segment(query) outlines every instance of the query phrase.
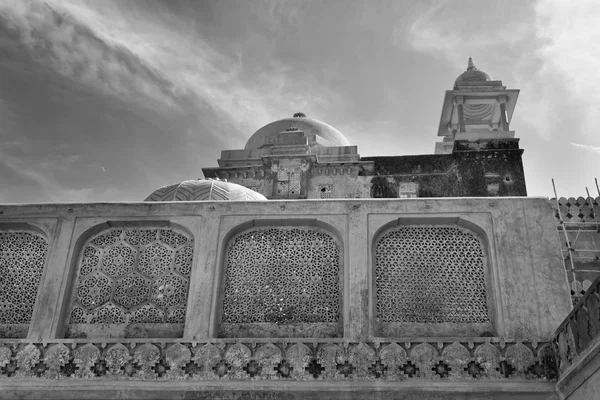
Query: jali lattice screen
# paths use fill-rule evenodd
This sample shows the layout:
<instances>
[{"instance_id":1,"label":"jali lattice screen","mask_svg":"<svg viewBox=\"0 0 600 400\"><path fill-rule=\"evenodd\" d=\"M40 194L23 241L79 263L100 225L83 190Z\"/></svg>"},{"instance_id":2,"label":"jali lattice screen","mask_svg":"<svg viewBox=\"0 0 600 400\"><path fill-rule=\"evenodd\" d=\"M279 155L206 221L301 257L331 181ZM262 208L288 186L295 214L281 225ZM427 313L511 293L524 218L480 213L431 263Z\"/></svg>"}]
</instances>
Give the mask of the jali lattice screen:
<instances>
[{"instance_id":1,"label":"jali lattice screen","mask_svg":"<svg viewBox=\"0 0 600 400\"><path fill-rule=\"evenodd\" d=\"M376 315L377 321L387 334L405 334L408 328L414 329L420 324L427 324L431 326L471 325L475 331L478 323L482 329L490 329L486 291L484 248L479 239L467 230L454 226L409 225L397 227L384 234L375 244L374 277L376 297ZM444 333L434 329L423 333L438 334Z\"/></svg>"},{"instance_id":2,"label":"jali lattice screen","mask_svg":"<svg viewBox=\"0 0 600 400\"><path fill-rule=\"evenodd\" d=\"M48 251L48 243L45 238L38 234L30 231L24 231L0 230L0 337L25 337L33 312L38 290Z\"/></svg>"},{"instance_id":3,"label":"jali lattice screen","mask_svg":"<svg viewBox=\"0 0 600 400\"><path fill-rule=\"evenodd\" d=\"M78 274L75 284L69 324L183 324L185 320L186 307L193 252L193 241L185 234L172 229L130 229L124 228L105 231L89 239L84 245L78 261Z\"/></svg>"},{"instance_id":4,"label":"jali lattice screen","mask_svg":"<svg viewBox=\"0 0 600 400\"><path fill-rule=\"evenodd\" d=\"M225 263L225 276L220 336L229 337L250 337L261 336L300 337L311 336L318 337L338 335L341 309L341 262L340 249L335 237L316 227L278 227L255 229L236 236L229 241Z\"/></svg>"}]
</instances>

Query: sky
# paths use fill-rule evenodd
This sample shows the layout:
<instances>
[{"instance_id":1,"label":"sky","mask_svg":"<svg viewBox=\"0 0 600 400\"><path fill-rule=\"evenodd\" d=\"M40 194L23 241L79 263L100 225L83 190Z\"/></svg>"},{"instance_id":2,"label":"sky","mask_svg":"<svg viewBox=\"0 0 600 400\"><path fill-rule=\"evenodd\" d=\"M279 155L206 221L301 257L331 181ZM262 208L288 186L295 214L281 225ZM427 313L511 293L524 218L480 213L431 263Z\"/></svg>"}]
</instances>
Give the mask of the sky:
<instances>
[{"instance_id":1,"label":"sky","mask_svg":"<svg viewBox=\"0 0 600 400\"><path fill-rule=\"evenodd\" d=\"M551 178L555 180L559 196L586 196L585 187L596 198L595 177L600 179L600 78L600 0L473 0L413 0L214 0L191 1L125 0L0 0L0 203L140 201L161 186L200 177L202 167L216 166L222 149L242 149L247 139L262 126L300 111L339 129L363 156L430 154L434 151L444 92L451 89L457 76L466 69L468 57L510 89L521 89L511 125L520 141L529 196L553 197Z\"/></svg>"}]
</instances>

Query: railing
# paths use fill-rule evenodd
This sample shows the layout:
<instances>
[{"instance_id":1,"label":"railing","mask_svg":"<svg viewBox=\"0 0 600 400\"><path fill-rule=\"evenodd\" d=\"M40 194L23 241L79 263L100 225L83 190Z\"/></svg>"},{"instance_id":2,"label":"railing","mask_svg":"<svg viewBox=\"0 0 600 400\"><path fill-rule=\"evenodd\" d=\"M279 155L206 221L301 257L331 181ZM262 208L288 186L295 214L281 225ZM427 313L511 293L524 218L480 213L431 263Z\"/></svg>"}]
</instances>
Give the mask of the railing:
<instances>
[{"instance_id":1,"label":"railing","mask_svg":"<svg viewBox=\"0 0 600 400\"><path fill-rule=\"evenodd\" d=\"M557 354L558 367L561 374L565 372L571 367L581 361L592 343L600 341L600 275L592 284L584 295L557 330L553 341Z\"/></svg>"}]
</instances>

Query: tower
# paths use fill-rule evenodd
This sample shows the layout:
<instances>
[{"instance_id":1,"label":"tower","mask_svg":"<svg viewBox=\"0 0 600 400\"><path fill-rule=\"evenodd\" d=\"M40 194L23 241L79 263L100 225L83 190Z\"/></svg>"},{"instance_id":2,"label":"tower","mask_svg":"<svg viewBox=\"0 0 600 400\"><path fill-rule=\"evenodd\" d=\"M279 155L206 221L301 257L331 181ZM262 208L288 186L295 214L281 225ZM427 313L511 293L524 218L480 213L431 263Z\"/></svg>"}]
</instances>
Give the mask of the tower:
<instances>
[{"instance_id":1,"label":"tower","mask_svg":"<svg viewBox=\"0 0 600 400\"><path fill-rule=\"evenodd\" d=\"M454 84L453 90L446 91L437 135L444 139L436 143L435 154L452 154L458 168L459 175L467 182L469 196L527 196L522 160L523 151L519 147L519 139L515 137L515 132L510 130L510 124L519 93L519 89L507 89L500 80L495 80L486 72L477 68L470 57L466 71L459 75Z\"/></svg>"},{"instance_id":2,"label":"tower","mask_svg":"<svg viewBox=\"0 0 600 400\"><path fill-rule=\"evenodd\" d=\"M455 81L453 90L446 90L438 132L438 136L442 137L444 141L436 143L435 154L447 154L452 152L455 141L464 140L471 142L485 140L514 139L516 133L510 130L510 123L519 93L519 89L507 89L500 80L495 80L486 72L477 68L469 56L467 69Z\"/></svg>"}]
</instances>

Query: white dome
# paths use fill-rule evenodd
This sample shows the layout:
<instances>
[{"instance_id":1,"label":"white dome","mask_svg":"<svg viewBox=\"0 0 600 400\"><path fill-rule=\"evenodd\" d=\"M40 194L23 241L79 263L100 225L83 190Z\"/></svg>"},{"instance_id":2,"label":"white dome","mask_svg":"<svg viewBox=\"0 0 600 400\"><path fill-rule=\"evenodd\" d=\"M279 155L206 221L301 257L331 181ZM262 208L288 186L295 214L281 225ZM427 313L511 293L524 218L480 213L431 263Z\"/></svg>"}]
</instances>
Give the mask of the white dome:
<instances>
[{"instance_id":1,"label":"white dome","mask_svg":"<svg viewBox=\"0 0 600 400\"><path fill-rule=\"evenodd\" d=\"M350 146L348 140L335 128L323 122L314 119L308 118L302 113L297 113L291 118L286 118L269 123L258 130L250 137L245 146L245 150L259 149L264 146L275 143L275 139L281 132L285 131L289 128L296 128L300 131L303 131L307 137L314 138L314 142L309 139L309 145L342 146Z\"/></svg>"},{"instance_id":2,"label":"white dome","mask_svg":"<svg viewBox=\"0 0 600 400\"><path fill-rule=\"evenodd\" d=\"M189 180L159 188L143 201L246 201L267 200L262 194L237 184L219 180L204 179L200 180Z\"/></svg>"}]
</instances>

